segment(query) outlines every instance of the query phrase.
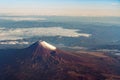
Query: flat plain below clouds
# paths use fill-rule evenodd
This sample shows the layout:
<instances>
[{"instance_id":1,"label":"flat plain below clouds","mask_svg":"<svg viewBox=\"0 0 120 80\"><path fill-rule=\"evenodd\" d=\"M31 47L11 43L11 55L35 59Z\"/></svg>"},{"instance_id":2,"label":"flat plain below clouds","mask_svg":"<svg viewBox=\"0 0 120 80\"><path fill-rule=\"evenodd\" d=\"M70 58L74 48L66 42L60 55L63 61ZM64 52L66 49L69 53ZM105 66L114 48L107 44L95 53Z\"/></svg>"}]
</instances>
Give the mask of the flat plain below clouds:
<instances>
[{"instance_id":1,"label":"flat plain below clouds","mask_svg":"<svg viewBox=\"0 0 120 80\"><path fill-rule=\"evenodd\" d=\"M90 37L91 35L92 34L83 33L79 33L77 32L81 30L75 29L65 29L61 27L54 27L46 28L42 27L40 28L9 28L11 29L5 28L0 28L0 38L1 36L0 40L14 40L28 38L36 36L38 37L41 36L57 36L72 37L82 37L80 36L86 37Z\"/></svg>"}]
</instances>

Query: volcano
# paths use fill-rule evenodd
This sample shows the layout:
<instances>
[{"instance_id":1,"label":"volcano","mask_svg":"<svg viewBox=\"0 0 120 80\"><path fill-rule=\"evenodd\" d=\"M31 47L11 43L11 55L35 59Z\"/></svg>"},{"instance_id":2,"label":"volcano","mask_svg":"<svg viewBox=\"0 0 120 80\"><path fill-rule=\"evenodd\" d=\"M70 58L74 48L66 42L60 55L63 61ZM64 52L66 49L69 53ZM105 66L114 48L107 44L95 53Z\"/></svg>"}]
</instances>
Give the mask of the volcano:
<instances>
[{"instance_id":1,"label":"volcano","mask_svg":"<svg viewBox=\"0 0 120 80\"><path fill-rule=\"evenodd\" d=\"M41 57L42 56L47 58L48 57L52 54L54 54L56 51L56 47L44 41L38 41L29 47L31 49L29 50L33 50L32 53L33 51L32 55L33 53L33 57Z\"/></svg>"},{"instance_id":2,"label":"volcano","mask_svg":"<svg viewBox=\"0 0 120 80\"><path fill-rule=\"evenodd\" d=\"M27 48L18 50L0 50L0 65L1 63L0 70L0 80L107 80L112 80L110 79L119 80L120 78L120 72L118 68L120 67L120 64L118 60L114 58L103 53L91 52L82 52L82 51L78 53L74 52L66 51L60 49L50 44L45 41L41 41L41 40L36 42Z\"/></svg>"}]
</instances>

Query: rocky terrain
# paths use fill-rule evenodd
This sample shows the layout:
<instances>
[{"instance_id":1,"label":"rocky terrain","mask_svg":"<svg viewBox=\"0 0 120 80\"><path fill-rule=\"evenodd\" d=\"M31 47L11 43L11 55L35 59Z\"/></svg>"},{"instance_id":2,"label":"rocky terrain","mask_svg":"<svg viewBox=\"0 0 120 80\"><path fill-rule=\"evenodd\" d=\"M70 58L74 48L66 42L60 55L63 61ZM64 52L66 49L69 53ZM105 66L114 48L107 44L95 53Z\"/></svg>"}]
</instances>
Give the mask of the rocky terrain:
<instances>
[{"instance_id":1,"label":"rocky terrain","mask_svg":"<svg viewBox=\"0 0 120 80\"><path fill-rule=\"evenodd\" d=\"M104 53L100 52L93 52L83 51L77 52L65 51L58 48L44 41L38 41L36 42L27 48L23 49L14 49L4 50L0 50L0 80L120 80L120 69L119 71L120 64L119 59L108 55Z\"/></svg>"}]
</instances>

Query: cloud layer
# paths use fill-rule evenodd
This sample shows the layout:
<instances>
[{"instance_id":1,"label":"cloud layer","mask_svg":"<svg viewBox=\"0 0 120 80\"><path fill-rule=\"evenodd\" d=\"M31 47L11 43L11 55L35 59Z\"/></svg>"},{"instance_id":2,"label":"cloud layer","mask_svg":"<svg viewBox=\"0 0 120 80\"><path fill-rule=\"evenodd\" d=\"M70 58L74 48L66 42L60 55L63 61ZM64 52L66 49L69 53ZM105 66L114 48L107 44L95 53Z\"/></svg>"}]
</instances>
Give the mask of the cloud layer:
<instances>
[{"instance_id":1,"label":"cloud layer","mask_svg":"<svg viewBox=\"0 0 120 80\"><path fill-rule=\"evenodd\" d=\"M7 20L20 21L35 21L42 20L46 20L46 18L40 18L32 17L34 18L26 17L0 17L0 19Z\"/></svg>"},{"instance_id":2,"label":"cloud layer","mask_svg":"<svg viewBox=\"0 0 120 80\"><path fill-rule=\"evenodd\" d=\"M19 39L28 38L36 36L40 37L38 36L57 36L72 37L82 37L80 36L86 37L90 37L91 35L92 34L80 33L76 32L80 30L74 29L66 29L59 27L51 27L47 28L41 27L39 28L15 28L17 29L11 28L12 29L4 28L0 28L0 40L14 40Z\"/></svg>"},{"instance_id":3,"label":"cloud layer","mask_svg":"<svg viewBox=\"0 0 120 80\"><path fill-rule=\"evenodd\" d=\"M21 41L22 42L16 41L3 41L5 42L0 42L0 44L8 44L6 45L10 44L9 45L22 44L29 44L29 42Z\"/></svg>"}]
</instances>

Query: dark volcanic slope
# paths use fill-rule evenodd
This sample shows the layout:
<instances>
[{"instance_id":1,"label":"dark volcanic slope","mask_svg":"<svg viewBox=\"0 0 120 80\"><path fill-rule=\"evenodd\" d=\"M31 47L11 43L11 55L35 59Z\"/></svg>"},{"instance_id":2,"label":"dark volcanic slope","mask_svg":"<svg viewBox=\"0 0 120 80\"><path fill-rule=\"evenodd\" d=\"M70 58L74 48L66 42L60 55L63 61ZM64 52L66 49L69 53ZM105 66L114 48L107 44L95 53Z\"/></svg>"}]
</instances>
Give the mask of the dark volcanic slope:
<instances>
[{"instance_id":1,"label":"dark volcanic slope","mask_svg":"<svg viewBox=\"0 0 120 80\"><path fill-rule=\"evenodd\" d=\"M120 65L119 61L104 54L99 53L87 52L73 53L60 50L44 41L38 41L29 47L25 49L19 50L1 50L0 53L1 53L0 56L0 80L120 80L120 73L119 69Z\"/></svg>"}]
</instances>

